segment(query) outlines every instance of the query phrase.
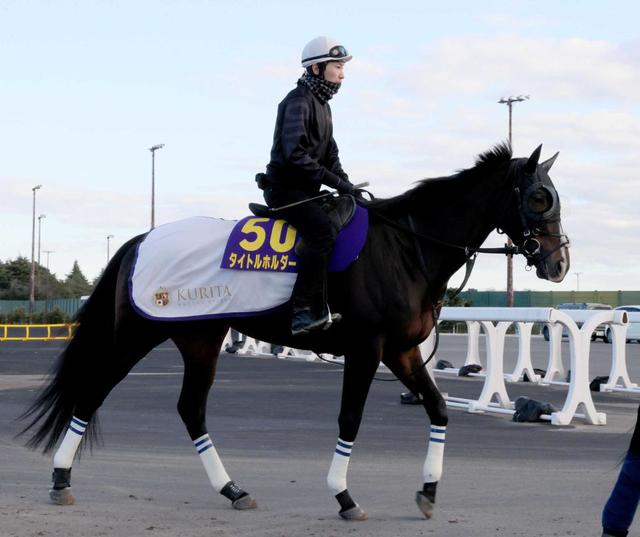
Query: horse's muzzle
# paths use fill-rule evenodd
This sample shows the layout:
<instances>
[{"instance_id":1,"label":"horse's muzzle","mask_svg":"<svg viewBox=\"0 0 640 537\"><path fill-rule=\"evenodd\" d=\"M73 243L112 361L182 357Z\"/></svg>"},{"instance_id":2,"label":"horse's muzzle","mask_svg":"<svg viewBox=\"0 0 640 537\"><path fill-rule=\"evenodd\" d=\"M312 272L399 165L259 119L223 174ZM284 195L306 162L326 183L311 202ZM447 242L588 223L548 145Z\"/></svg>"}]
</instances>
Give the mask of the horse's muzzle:
<instances>
[{"instance_id":1,"label":"horse's muzzle","mask_svg":"<svg viewBox=\"0 0 640 537\"><path fill-rule=\"evenodd\" d=\"M570 258L568 246L563 246L550 255L545 257L536 264L536 273L539 278L546 279L552 282L557 283L561 282L569 271L570 265Z\"/></svg>"}]
</instances>

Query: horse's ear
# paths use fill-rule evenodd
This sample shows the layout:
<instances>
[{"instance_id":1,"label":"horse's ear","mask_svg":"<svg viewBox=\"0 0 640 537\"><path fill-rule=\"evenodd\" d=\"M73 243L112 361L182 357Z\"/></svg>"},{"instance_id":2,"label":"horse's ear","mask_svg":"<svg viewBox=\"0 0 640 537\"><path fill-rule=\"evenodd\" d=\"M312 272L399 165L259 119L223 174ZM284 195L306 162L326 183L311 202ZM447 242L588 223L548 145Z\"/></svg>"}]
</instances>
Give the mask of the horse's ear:
<instances>
[{"instance_id":1,"label":"horse's ear","mask_svg":"<svg viewBox=\"0 0 640 537\"><path fill-rule=\"evenodd\" d=\"M524 168L525 173L530 174L534 174L537 168L538 162L541 154L542 144L536 148L527 161Z\"/></svg>"},{"instance_id":2,"label":"horse's ear","mask_svg":"<svg viewBox=\"0 0 640 537\"><path fill-rule=\"evenodd\" d=\"M540 166L548 173L550 169L554 163L559 154L559 152L556 153L556 154L549 159L541 163Z\"/></svg>"}]
</instances>

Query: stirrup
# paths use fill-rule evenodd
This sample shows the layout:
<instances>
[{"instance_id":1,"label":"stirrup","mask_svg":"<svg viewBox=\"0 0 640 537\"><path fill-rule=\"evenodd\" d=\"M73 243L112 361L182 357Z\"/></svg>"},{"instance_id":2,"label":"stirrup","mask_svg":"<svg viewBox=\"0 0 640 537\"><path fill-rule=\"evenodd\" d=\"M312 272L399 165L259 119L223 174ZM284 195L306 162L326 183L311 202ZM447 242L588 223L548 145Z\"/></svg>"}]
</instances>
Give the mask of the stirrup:
<instances>
[{"instance_id":1,"label":"stirrup","mask_svg":"<svg viewBox=\"0 0 640 537\"><path fill-rule=\"evenodd\" d=\"M339 322L342 318L341 314L337 313L331 313L331 312L328 305L327 306L328 318L323 327L321 328L326 331L330 328L331 328L332 324Z\"/></svg>"}]
</instances>

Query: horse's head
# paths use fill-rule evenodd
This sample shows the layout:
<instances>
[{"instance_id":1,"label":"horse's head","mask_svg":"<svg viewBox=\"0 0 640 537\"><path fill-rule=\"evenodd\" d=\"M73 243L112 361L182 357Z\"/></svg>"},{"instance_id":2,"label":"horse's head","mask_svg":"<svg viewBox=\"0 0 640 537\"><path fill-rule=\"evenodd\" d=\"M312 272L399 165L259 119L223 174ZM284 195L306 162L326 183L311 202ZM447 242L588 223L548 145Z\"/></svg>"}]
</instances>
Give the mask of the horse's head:
<instances>
[{"instance_id":1,"label":"horse's head","mask_svg":"<svg viewBox=\"0 0 640 537\"><path fill-rule=\"evenodd\" d=\"M542 146L539 146L529 158L513 159L511 167L515 176L510 208L505 215L505 220L500 226L510 237L525 257L529 266L535 266L537 277L556 282L562 281L567 273L570 265L568 236L563 232L560 214L560 200L548 173L559 153L544 162L539 163Z\"/></svg>"}]
</instances>

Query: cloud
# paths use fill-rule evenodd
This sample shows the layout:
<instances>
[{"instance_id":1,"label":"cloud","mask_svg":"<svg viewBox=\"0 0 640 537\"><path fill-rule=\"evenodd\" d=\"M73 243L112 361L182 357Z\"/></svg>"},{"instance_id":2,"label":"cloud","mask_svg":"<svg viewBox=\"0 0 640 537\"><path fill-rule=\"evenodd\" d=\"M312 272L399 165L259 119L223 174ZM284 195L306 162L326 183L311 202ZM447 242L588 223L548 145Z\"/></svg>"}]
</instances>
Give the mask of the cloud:
<instances>
[{"instance_id":1,"label":"cloud","mask_svg":"<svg viewBox=\"0 0 640 537\"><path fill-rule=\"evenodd\" d=\"M565 227L572 240L572 270L584 272L581 285L600 288L637 288L639 211L640 132L639 128L640 41L621 43L574 38L563 39L532 37L526 35L449 37L416 47L414 56L405 50L400 63L377 54L375 42L367 46L348 67L346 83L331 104L342 161L353 182L370 181L372 191L383 198L406 190L418 179L449 174L472 165L474 157L507 137L507 109L495 101L510 94L531 93L531 100L514 107L514 144L517 156L525 156L543 142L543 159L561 151L551 175L561 195ZM268 63L237 62L238 70L222 76L225 88L239 88L216 103L215 113L203 111L197 139L175 139L163 156L163 188L158 190L157 211L159 223L196 214L235 218L246 214L248 201L261 201L261 194L253 185L253 175L267 161L276 105L300 73L297 54ZM149 204L146 187L125 196L117 185L112 188L79 177L83 163L75 164L70 154L49 172L58 182L48 179L39 199L39 211L47 214L44 236L57 253L51 257L68 272L75 257L92 277L103 265L106 234L117 236L112 245L148 228ZM16 230L0 242L0 260L30 251L31 227L30 185L44 181L25 172L25 176L0 177L4 222ZM471 286L504 288L504 258L479 260ZM547 289L554 286L536 280L518 261L516 279L518 288ZM113 158L127 178L146 177L147 169L131 167L132 157L125 161ZM215 92L217 79L196 80ZM492 235L488 244L501 244L505 238ZM192 151L180 155L178 142ZM570 278L558 288L574 288ZM112 152L121 155L128 140ZM169 167L170 155L174 155L173 171ZM230 112L229 126L223 112Z\"/></svg>"},{"instance_id":2,"label":"cloud","mask_svg":"<svg viewBox=\"0 0 640 537\"><path fill-rule=\"evenodd\" d=\"M628 52L629 45L624 46L605 41L576 38L556 39L525 38L511 34L503 34L492 39L484 37L452 38L438 41L426 50L422 57L399 77L404 91L425 93L433 97L446 95L452 92L462 95L476 95L499 91L507 93L530 93L541 99L576 99L583 100L615 99L637 103L637 88L640 82L640 63L637 57Z\"/></svg>"}]
</instances>

